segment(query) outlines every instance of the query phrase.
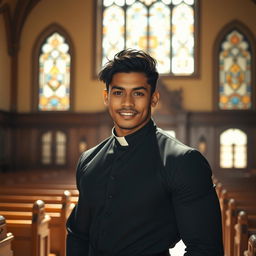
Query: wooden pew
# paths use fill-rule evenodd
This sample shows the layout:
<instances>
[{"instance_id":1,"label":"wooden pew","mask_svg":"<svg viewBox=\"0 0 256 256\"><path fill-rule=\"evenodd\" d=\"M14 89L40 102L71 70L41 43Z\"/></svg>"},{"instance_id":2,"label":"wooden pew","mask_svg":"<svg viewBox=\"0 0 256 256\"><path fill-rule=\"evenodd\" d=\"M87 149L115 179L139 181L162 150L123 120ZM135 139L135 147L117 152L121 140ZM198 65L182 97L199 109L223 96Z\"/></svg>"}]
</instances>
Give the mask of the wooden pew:
<instances>
[{"instance_id":1,"label":"wooden pew","mask_svg":"<svg viewBox=\"0 0 256 256\"><path fill-rule=\"evenodd\" d=\"M9 185L30 182L35 182L47 180L51 180L52 178L61 177L71 176L72 177L72 173L66 171L60 170L49 170L51 171L45 170L35 170L31 171L20 171L16 172L0 173L0 185L11 184Z\"/></svg>"},{"instance_id":2,"label":"wooden pew","mask_svg":"<svg viewBox=\"0 0 256 256\"><path fill-rule=\"evenodd\" d=\"M51 218L49 226L50 230L51 238L51 252L55 253L56 255L63 256L65 255L66 229L65 225L68 217L69 216L74 205L71 204L70 199L70 195L69 191L65 191L62 197L57 196L53 197L49 196L41 196L39 197L45 201L45 210ZM6 216L6 219L27 219L31 218L31 213L29 213L29 209L31 205L35 198L38 198L38 196L27 196L2 195L0 198L0 213Z\"/></svg>"},{"instance_id":3,"label":"wooden pew","mask_svg":"<svg viewBox=\"0 0 256 256\"><path fill-rule=\"evenodd\" d=\"M248 241L248 247L247 251L244 252L244 256L256 256L256 234L252 234L254 235L251 235Z\"/></svg>"},{"instance_id":4,"label":"wooden pew","mask_svg":"<svg viewBox=\"0 0 256 256\"><path fill-rule=\"evenodd\" d=\"M235 227L237 220L238 213L243 210L245 210L248 214L252 214L256 213L256 206L251 204L256 200L252 202L243 204L243 202L241 201L237 201L233 198L229 200L228 204L228 208L226 212L225 232L225 240L224 238L225 244L224 243L225 251L225 255L228 256L233 256L234 254L234 245Z\"/></svg>"},{"instance_id":5,"label":"wooden pew","mask_svg":"<svg viewBox=\"0 0 256 256\"><path fill-rule=\"evenodd\" d=\"M244 252L247 248L248 240L250 236L251 235L255 233L256 233L256 215L247 215L246 211L242 211L238 213L237 223L235 226L235 230L234 249L234 256L243 256Z\"/></svg>"},{"instance_id":6,"label":"wooden pew","mask_svg":"<svg viewBox=\"0 0 256 256\"><path fill-rule=\"evenodd\" d=\"M215 188L218 198L222 197L221 196L221 193L223 189L223 186L221 182L216 182L218 183L213 183L215 184Z\"/></svg>"},{"instance_id":7,"label":"wooden pew","mask_svg":"<svg viewBox=\"0 0 256 256\"><path fill-rule=\"evenodd\" d=\"M42 182L42 180L39 184L39 182L35 183L25 183L2 185L0 186L4 188L4 187L9 188L7 187L24 188L30 188L34 189L38 188L43 189L43 188L48 189L57 189L72 190L76 190L77 188L75 184L68 184L67 182L57 183L51 183L55 180L51 181L51 182L47 180L48 181Z\"/></svg>"},{"instance_id":8,"label":"wooden pew","mask_svg":"<svg viewBox=\"0 0 256 256\"><path fill-rule=\"evenodd\" d=\"M44 201L47 205L48 204L54 203L52 204L61 203L65 203L68 199L68 203L69 201L72 203L77 203L78 199L78 197L77 196L73 197L72 198L70 192L66 190L67 191L64 191L62 196L58 195L60 196L40 195L41 196L35 195L0 195L0 202L2 203L7 202L12 203L10 202L21 203L30 203L36 201L40 196L40 200Z\"/></svg>"},{"instance_id":9,"label":"wooden pew","mask_svg":"<svg viewBox=\"0 0 256 256\"><path fill-rule=\"evenodd\" d=\"M235 172L221 173L215 173L213 177L213 183L216 184L216 192L219 198L222 215L223 239L225 251L225 256L237 256L243 255L243 250L247 244L248 237L254 230L254 217L256 214L255 196L256 192L256 176L248 173L244 174L239 173ZM244 255L249 256L256 255L256 235L254 239L249 241L249 249ZM244 218L243 213L238 213L243 210L246 210L248 213L248 223ZM237 200L238 205L236 207L232 199L229 206L230 207L228 210L228 205L231 198ZM234 237L234 231L236 231L235 238ZM254 253L253 250L253 242L254 244ZM235 227L234 226L236 222L238 222Z\"/></svg>"},{"instance_id":10,"label":"wooden pew","mask_svg":"<svg viewBox=\"0 0 256 256\"><path fill-rule=\"evenodd\" d=\"M228 203L231 198L233 198L239 200L239 199L246 202L252 202L254 199L254 195L251 194L253 193L246 191L244 192L228 191L222 187L222 190L218 192L220 193L219 199L221 211L222 224L223 230L223 242L225 245L225 235L226 217L226 212L228 208Z\"/></svg>"},{"instance_id":11,"label":"wooden pew","mask_svg":"<svg viewBox=\"0 0 256 256\"><path fill-rule=\"evenodd\" d=\"M15 237L11 234L13 233L7 233L7 231L6 222L4 217L0 215L0 256L13 256L13 251L11 249L11 242L14 238Z\"/></svg>"},{"instance_id":12,"label":"wooden pew","mask_svg":"<svg viewBox=\"0 0 256 256\"><path fill-rule=\"evenodd\" d=\"M29 188L17 187L13 186L7 187L0 186L0 195L27 195L46 196L46 195L53 196L62 196L65 190L68 190L64 188L58 189L51 189L46 187L44 188L36 187L38 188ZM78 190L69 190L72 196L77 196L79 195Z\"/></svg>"},{"instance_id":13,"label":"wooden pew","mask_svg":"<svg viewBox=\"0 0 256 256\"><path fill-rule=\"evenodd\" d=\"M49 229L49 225L50 217L45 214L45 206L43 201L37 200L33 205L32 210L31 208L32 214L32 218L29 220L6 220L7 225L7 229L13 233L15 238L12 243L12 247L14 252L15 252L15 256L48 256L50 251L49 252L50 244Z\"/></svg>"}]
</instances>

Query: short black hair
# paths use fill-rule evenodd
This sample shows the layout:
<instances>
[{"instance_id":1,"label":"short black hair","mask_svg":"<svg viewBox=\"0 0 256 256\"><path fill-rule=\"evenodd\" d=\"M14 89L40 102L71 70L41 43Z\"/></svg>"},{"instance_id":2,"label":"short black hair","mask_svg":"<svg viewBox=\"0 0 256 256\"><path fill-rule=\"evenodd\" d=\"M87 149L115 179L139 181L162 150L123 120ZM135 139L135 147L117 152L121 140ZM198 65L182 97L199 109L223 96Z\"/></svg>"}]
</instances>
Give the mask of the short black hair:
<instances>
[{"instance_id":1,"label":"short black hair","mask_svg":"<svg viewBox=\"0 0 256 256\"><path fill-rule=\"evenodd\" d=\"M106 89L108 90L114 74L122 72L126 73L135 72L143 73L146 75L148 84L151 86L151 93L155 92L157 82L159 75L156 68L156 60L148 54L141 50L130 49L126 49L119 52L114 56L113 60L109 60L105 65L101 71L100 70L99 77L100 81L103 81L106 85Z\"/></svg>"}]
</instances>

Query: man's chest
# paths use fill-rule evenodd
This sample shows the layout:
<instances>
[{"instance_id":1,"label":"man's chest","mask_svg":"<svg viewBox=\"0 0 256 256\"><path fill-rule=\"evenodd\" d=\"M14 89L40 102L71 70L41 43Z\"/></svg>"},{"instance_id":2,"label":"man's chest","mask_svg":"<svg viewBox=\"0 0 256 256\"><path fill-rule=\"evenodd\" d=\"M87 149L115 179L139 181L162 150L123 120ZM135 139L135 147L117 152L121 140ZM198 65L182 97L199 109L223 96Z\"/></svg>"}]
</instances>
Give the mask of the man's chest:
<instances>
[{"instance_id":1,"label":"man's chest","mask_svg":"<svg viewBox=\"0 0 256 256\"><path fill-rule=\"evenodd\" d=\"M119 152L109 155L105 154L99 155L94 159L85 168L84 173L80 184L89 207L99 207L109 203L114 202L119 207L129 207L133 208L138 207L155 208L164 195L163 190L163 186L160 175L160 167L159 160L155 155L153 146L145 148L138 148L135 150Z\"/></svg>"}]
</instances>

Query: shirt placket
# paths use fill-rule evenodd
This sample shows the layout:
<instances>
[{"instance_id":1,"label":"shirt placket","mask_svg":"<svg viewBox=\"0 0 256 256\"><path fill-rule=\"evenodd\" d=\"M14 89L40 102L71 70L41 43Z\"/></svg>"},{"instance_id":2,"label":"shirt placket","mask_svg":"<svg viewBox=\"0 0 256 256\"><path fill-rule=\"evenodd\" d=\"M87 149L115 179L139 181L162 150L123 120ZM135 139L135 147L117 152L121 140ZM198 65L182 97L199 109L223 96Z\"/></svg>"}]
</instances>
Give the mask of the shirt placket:
<instances>
[{"instance_id":1,"label":"shirt placket","mask_svg":"<svg viewBox=\"0 0 256 256\"><path fill-rule=\"evenodd\" d=\"M115 201L118 191L116 191L116 183L118 182L118 178L117 176L121 162L121 157L125 154L126 150L122 149L117 151L113 159L111 159L112 163L110 167L110 173L108 178L106 194L105 200L105 204L102 216L101 217L100 229L98 242L99 248L105 248L104 244L106 240L106 237L112 234L109 234L108 225L108 223L112 216L112 207L115 202ZM103 251L99 251L99 256L108 255Z\"/></svg>"}]
</instances>

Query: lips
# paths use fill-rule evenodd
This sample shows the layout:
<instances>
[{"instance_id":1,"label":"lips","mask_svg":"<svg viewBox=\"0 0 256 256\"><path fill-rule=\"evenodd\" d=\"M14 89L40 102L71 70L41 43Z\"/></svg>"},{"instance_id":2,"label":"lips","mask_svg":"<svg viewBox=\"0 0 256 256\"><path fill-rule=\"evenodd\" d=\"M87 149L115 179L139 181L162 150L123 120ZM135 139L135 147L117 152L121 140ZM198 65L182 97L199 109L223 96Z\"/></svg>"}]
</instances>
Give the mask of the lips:
<instances>
[{"instance_id":1,"label":"lips","mask_svg":"<svg viewBox=\"0 0 256 256\"><path fill-rule=\"evenodd\" d=\"M132 116L136 114L134 113L121 112L122 113L118 113L121 115L126 116Z\"/></svg>"},{"instance_id":2,"label":"lips","mask_svg":"<svg viewBox=\"0 0 256 256\"><path fill-rule=\"evenodd\" d=\"M119 115L123 116L124 117L132 117L136 115L137 113L137 111L133 111L129 110L130 111L124 110L120 110L122 111L118 111Z\"/></svg>"}]
</instances>

